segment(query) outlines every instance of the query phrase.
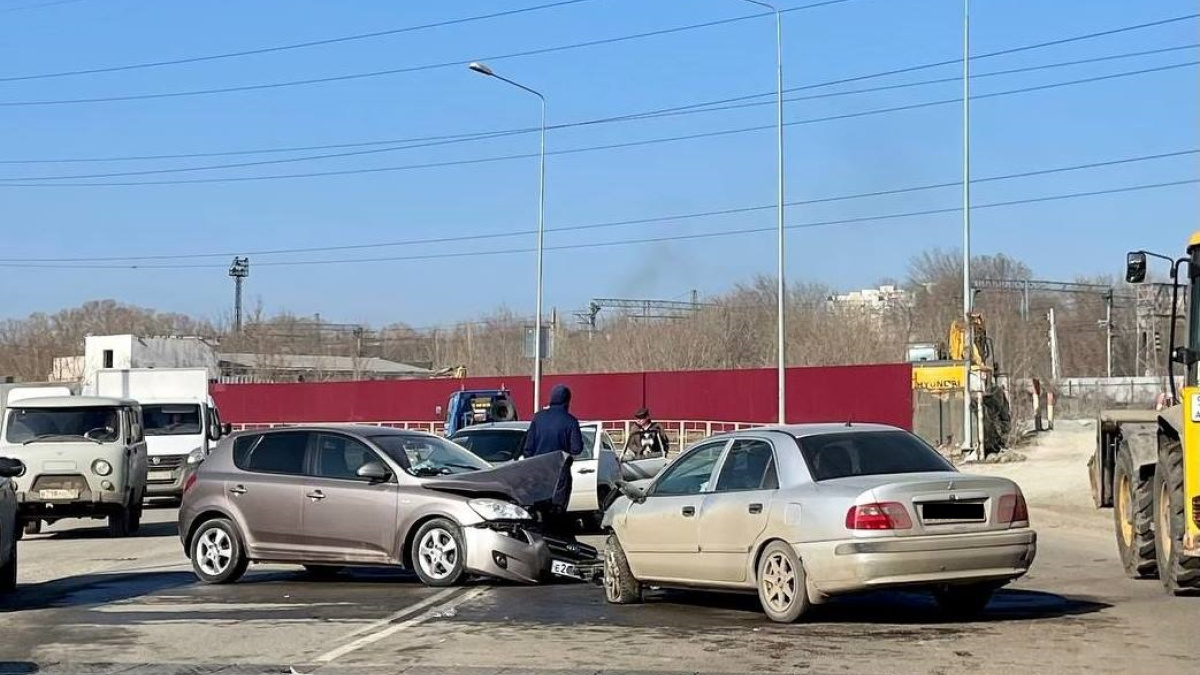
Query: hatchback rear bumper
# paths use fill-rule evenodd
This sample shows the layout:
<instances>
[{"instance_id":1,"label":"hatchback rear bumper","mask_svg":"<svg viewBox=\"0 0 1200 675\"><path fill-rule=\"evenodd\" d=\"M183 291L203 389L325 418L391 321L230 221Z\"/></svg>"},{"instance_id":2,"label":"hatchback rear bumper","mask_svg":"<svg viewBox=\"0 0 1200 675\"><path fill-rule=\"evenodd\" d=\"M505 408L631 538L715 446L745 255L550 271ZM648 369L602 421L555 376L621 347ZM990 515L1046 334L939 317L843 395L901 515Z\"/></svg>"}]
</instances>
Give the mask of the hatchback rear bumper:
<instances>
[{"instance_id":1,"label":"hatchback rear bumper","mask_svg":"<svg viewBox=\"0 0 1200 675\"><path fill-rule=\"evenodd\" d=\"M829 595L881 588L986 582L1007 582L1025 575L1036 554L1036 532L1024 528L1012 531L833 542L796 545L814 586L821 592Z\"/></svg>"}]
</instances>

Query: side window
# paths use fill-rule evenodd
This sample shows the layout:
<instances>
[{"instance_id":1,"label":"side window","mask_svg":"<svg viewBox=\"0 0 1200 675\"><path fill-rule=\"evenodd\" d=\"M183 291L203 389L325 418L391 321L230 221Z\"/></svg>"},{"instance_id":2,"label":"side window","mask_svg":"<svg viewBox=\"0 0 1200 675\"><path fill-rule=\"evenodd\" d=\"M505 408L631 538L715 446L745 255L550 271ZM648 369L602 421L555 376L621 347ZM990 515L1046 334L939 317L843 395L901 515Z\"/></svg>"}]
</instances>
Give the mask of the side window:
<instances>
[{"instance_id":1,"label":"side window","mask_svg":"<svg viewBox=\"0 0 1200 675\"><path fill-rule=\"evenodd\" d=\"M243 469L256 472L300 475L304 473L305 457L309 434L305 432L283 432L264 434L259 442L251 448L247 455Z\"/></svg>"},{"instance_id":2,"label":"side window","mask_svg":"<svg viewBox=\"0 0 1200 675\"><path fill-rule=\"evenodd\" d=\"M262 436L258 434L247 434L235 438L233 442L233 448L232 453L235 466L241 469L246 469L247 459L249 452L254 445Z\"/></svg>"},{"instance_id":3,"label":"side window","mask_svg":"<svg viewBox=\"0 0 1200 675\"><path fill-rule=\"evenodd\" d=\"M601 441L602 449L608 451L615 452L615 446L610 436L605 432L601 432Z\"/></svg>"},{"instance_id":4,"label":"side window","mask_svg":"<svg viewBox=\"0 0 1200 675\"><path fill-rule=\"evenodd\" d=\"M716 492L778 489L778 479L772 446L766 441L755 439L738 439L733 444L727 456L717 481Z\"/></svg>"},{"instance_id":5,"label":"side window","mask_svg":"<svg viewBox=\"0 0 1200 675\"><path fill-rule=\"evenodd\" d=\"M707 488L715 465L726 443L725 439L700 446L677 460L665 469L661 477L655 484L652 496L673 496L699 494Z\"/></svg>"},{"instance_id":6,"label":"side window","mask_svg":"<svg viewBox=\"0 0 1200 675\"><path fill-rule=\"evenodd\" d=\"M582 451L575 459L579 461L595 459L594 451L597 429L594 427L581 427L582 445Z\"/></svg>"},{"instance_id":7,"label":"side window","mask_svg":"<svg viewBox=\"0 0 1200 675\"><path fill-rule=\"evenodd\" d=\"M318 436L316 476L324 478L354 480L361 480L357 474L358 469L368 463L381 461L369 447L354 439L340 435L322 434Z\"/></svg>"}]
</instances>

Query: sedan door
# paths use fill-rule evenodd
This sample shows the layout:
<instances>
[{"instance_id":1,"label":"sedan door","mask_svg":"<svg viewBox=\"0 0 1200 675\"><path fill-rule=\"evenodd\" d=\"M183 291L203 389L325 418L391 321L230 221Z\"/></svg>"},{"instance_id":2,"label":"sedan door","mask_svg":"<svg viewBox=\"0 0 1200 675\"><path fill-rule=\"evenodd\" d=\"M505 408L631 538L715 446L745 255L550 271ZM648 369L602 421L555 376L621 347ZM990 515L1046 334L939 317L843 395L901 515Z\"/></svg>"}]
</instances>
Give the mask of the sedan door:
<instances>
[{"instance_id":1,"label":"sedan door","mask_svg":"<svg viewBox=\"0 0 1200 675\"><path fill-rule=\"evenodd\" d=\"M371 463L389 467L373 449L358 439L338 433L318 433L316 437L309 478L305 482L303 492L303 544L310 560L337 563L385 563L394 559L398 551L396 528L398 500L395 477L380 482L361 478L356 474L360 468Z\"/></svg>"},{"instance_id":2,"label":"sedan door","mask_svg":"<svg viewBox=\"0 0 1200 675\"><path fill-rule=\"evenodd\" d=\"M746 581L754 546L767 524L773 495L778 488L776 463L772 444L765 439L738 438L733 443L721 464L714 492L704 497L699 520L699 542L706 580L716 583L733 583Z\"/></svg>"},{"instance_id":3,"label":"sedan door","mask_svg":"<svg viewBox=\"0 0 1200 675\"><path fill-rule=\"evenodd\" d=\"M594 426L583 426L581 430L583 439L583 451L572 461L572 488L567 512L576 513L588 513L599 509L597 490L599 428Z\"/></svg>"},{"instance_id":4,"label":"sedan door","mask_svg":"<svg viewBox=\"0 0 1200 675\"><path fill-rule=\"evenodd\" d=\"M242 527L251 558L283 561L302 558L301 527L302 495L309 433L300 431L266 433L261 436L239 438L235 448L235 464L241 471L229 475L224 484L229 503Z\"/></svg>"},{"instance_id":5,"label":"sedan door","mask_svg":"<svg viewBox=\"0 0 1200 675\"><path fill-rule=\"evenodd\" d=\"M630 504L624 527L617 531L634 573L639 579L688 582L705 578L700 558L699 531L699 513L706 494L710 489L713 470L729 440L724 439L702 444L685 454L666 468L650 488L643 502Z\"/></svg>"}]
</instances>

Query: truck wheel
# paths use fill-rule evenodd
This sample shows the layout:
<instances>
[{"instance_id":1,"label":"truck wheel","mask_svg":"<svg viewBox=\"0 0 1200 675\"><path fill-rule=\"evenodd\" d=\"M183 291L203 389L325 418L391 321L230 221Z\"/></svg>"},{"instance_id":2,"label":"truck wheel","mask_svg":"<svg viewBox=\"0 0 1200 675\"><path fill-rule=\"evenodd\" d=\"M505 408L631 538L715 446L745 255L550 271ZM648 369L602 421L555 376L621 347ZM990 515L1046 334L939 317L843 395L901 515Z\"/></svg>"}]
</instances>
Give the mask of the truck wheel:
<instances>
[{"instance_id":1,"label":"truck wheel","mask_svg":"<svg viewBox=\"0 0 1200 675\"><path fill-rule=\"evenodd\" d=\"M140 531L141 522L144 510L144 495L135 500L129 509L129 533L134 534Z\"/></svg>"},{"instance_id":2,"label":"truck wheel","mask_svg":"<svg viewBox=\"0 0 1200 675\"><path fill-rule=\"evenodd\" d=\"M131 533L132 513L132 509L122 507L108 515L108 528L109 536L113 538L121 538L128 537Z\"/></svg>"},{"instance_id":3,"label":"truck wheel","mask_svg":"<svg viewBox=\"0 0 1200 675\"><path fill-rule=\"evenodd\" d=\"M18 563L18 556L17 547L14 542L9 561L0 567L0 593L11 592L15 590L17 585Z\"/></svg>"},{"instance_id":4,"label":"truck wheel","mask_svg":"<svg viewBox=\"0 0 1200 675\"><path fill-rule=\"evenodd\" d=\"M1153 477L1143 478L1133 462L1132 452L1127 442L1123 438L1115 462L1113 480L1114 522L1119 553L1126 575L1133 579L1154 576L1158 564L1155 552L1154 517L1154 492Z\"/></svg>"},{"instance_id":5,"label":"truck wheel","mask_svg":"<svg viewBox=\"0 0 1200 675\"><path fill-rule=\"evenodd\" d=\"M607 602L614 604L634 604L641 603L643 599L643 588L640 582L634 577L616 534L610 534L605 543L603 582Z\"/></svg>"},{"instance_id":6,"label":"truck wheel","mask_svg":"<svg viewBox=\"0 0 1200 675\"><path fill-rule=\"evenodd\" d=\"M1168 592L1179 595L1200 591L1200 557L1184 556L1181 551L1185 520L1183 481L1183 449L1179 440L1171 439L1161 444L1154 480L1154 492L1153 503L1157 545L1157 564L1161 581Z\"/></svg>"}]
</instances>

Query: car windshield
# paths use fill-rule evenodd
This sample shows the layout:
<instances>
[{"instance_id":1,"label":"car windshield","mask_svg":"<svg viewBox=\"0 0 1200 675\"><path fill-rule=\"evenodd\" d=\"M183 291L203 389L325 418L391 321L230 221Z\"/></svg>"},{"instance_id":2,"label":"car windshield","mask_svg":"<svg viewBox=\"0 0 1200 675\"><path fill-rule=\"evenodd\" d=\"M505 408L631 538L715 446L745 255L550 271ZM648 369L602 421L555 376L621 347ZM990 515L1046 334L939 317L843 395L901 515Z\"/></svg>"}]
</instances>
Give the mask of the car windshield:
<instances>
[{"instance_id":1,"label":"car windshield","mask_svg":"<svg viewBox=\"0 0 1200 675\"><path fill-rule=\"evenodd\" d=\"M202 429L201 418L201 410L199 405L187 404L176 405L170 404L157 405L151 404L142 406L143 412L145 435L150 436L185 435L195 435L201 433Z\"/></svg>"},{"instance_id":2,"label":"car windshield","mask_svg":"<svg viewBox=\"0 0 1200 675\"><path fill-rule=\"evenodd\" d=\"M801 451L816 481L829 480L852 476L954 471L952 464L914 435L901 431L883 431L879 432L849 432L817 435L800 438Z\"/></svg>"},{"instance_id":3,"label":"car windshield","mask_svg":"<svg viewBox=\"0 0 1200 675\"><path fill-rule=\"evenodd\" d=\"M455 435L451 440L470 451L474 455L488 462L506 462L516 460L520 453L525 434L523 429L480 429L478 430L466 430Z\"/></svg>"},{"instance_id":4,"label":"car windshield","mask_svg":"<svg viewBox=\"0 0 1200 675\"><path fill-rule=\"evenodd\" d=\"M381 434L370 437L372 441L392 459L413 476L426 477L465 473L492 468L490 464L458 445L447 440L431 436L388 434Z\"/></svg>"},{"instance_id":5,"label":"car windshield","mask_svg":"<svg viewBox=\"0 0 1200 675\"><path fill-rule=\"evenodd\" d=\"M63 442L78 441L82 439L100 443L114 442L119 438L120 422L117 408L107 407L82 407L78 408L15 408L10 411L7 422L6 441L15 444L27 444L37 442Z\"/></svg>"}]
</instances>

